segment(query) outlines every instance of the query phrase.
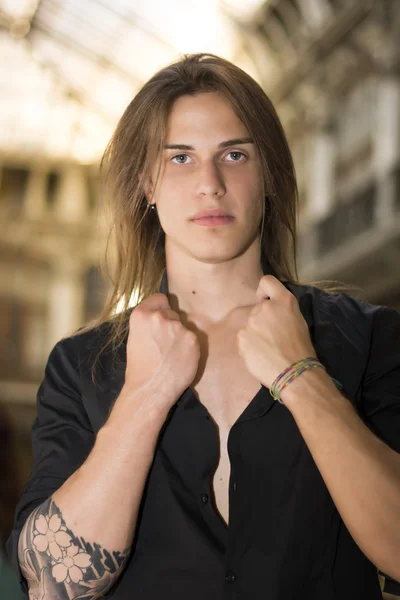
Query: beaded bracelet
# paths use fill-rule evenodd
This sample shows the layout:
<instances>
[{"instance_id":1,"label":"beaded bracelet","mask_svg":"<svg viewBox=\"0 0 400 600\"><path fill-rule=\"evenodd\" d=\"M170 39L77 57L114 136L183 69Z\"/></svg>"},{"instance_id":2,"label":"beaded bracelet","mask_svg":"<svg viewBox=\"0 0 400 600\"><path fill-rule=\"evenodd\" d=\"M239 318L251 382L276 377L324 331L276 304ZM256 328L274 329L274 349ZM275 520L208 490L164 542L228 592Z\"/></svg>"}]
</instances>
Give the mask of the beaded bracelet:
<instances>
[{"instance_id":1,"label":"beaded bracelet","mask_svg":"<svg viewBox=\"0 0 400 600\"><path fill-rule=\"evenodd\" d=\"M270 395L276 400L283 404L279 397L282 389L292 382L296 378L307 369L310 369L318 367L322 368L326 371L325 367L322 364L317 357L307 357L292 364L275 379L270 388ZM332 377L330 378L340 390L343 387L341 383Z\"/></svg>"}]
</instances>

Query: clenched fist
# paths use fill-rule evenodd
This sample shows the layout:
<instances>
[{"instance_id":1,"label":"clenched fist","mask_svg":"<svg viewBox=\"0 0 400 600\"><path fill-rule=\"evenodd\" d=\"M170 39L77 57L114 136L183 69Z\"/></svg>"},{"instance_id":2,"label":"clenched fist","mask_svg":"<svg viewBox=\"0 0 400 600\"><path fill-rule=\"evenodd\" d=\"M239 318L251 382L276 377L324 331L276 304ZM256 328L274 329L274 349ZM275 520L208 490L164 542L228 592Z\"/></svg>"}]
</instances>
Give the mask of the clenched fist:
<instances>
[{"instance_id":1,"label":"clenched fist","mask_svg":"<svg viewBox=\"0 0 400 600\"><path fill-rule=\"evenodd\" d=\"M185 327L180 320L179 315L171 309L166 295L161 293L155 293L139 304L131 313L129 323L129 332L127 344L127 362L124 387L130 391L143 390L154 390L161 394L170 408L184 391L193 381L197 372L200 355L200 347L196 334Z\"/></svg>"}]
</instances>

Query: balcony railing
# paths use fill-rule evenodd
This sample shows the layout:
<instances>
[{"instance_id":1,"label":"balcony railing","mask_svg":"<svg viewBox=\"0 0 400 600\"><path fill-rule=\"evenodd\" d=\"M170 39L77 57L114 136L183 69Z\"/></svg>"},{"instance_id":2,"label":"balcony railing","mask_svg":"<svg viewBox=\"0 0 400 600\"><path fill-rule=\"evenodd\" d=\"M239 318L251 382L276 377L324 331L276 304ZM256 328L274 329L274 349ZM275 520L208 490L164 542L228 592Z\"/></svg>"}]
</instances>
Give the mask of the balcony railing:
<instances>
[{"instance_id":1,"label":"balcony railing","mask_svg":"<svg viewBox=\"0 0 400 600\"><path fill-rule=\"evenodd\" d=\"M317 225L317 255L322 256L332 251L350 239L364 232L373 226L374 221L377 197L377 189L375 183L370 183L369 185L356 194L353 198L338 206L335 211L328 216Z\"/></svg>"}]
</instances>

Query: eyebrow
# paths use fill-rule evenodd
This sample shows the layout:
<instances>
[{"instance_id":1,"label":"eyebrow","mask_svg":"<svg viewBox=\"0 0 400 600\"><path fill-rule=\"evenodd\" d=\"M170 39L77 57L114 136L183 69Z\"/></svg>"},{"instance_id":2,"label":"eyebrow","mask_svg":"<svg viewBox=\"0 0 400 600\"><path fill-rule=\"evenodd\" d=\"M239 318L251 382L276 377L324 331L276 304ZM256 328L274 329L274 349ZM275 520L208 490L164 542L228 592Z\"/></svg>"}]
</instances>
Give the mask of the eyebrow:
<instances>
[{"instance_id":1,"label":"eyebrow","mask_svg":"<svg viewBox=\"0 0 400 600\"><path fill-rule=\"evenodd\" d=\"M228 140L222 142L217 146L220 148L224 148L237 145L244 144L254 143L253 138L247 137L249 138L236 138ZM170 144L164 146L164 149L183 150L196 150L193 146L182 144Z\"/></svg>"}]
</instances>

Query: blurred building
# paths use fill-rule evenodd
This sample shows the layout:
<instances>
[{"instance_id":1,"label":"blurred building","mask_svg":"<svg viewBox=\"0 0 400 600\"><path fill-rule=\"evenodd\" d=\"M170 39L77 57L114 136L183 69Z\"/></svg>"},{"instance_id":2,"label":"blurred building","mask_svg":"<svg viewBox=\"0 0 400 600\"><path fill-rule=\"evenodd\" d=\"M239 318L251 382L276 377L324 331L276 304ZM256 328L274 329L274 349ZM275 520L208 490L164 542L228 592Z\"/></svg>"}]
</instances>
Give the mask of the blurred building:
<instances>
[{"instance_id":1,"label":"blurred building","mask_svg":"<svg viewBox=\"0 0 400 600\"><path fill-rule=\"evenodd\" d=\"M0 401L12 419L21 484L27 479L30 466L30 430L35 414L35 397L48 355L54 343L99 313L107 291L98 269L106 244L106 225L98 216L98 169L100 157L121 113L141 84L158 69L184 52L210 51L230 59L250 73L270 95L283 122L294 157L300 190L299 259L301 280L338 279L360 287L359 298L400 309L400 19L399 0L214 0L207 3L148 0L144 2L93 0L84 4L77 0L0 0L0 83L0 224Z\"/></svg>"},{"instance_id":2,"label":"blurred building","mask_svg":"<svg viewBox=\"0 0 400 600\"><path fill-rule=\"evenodd\" d=\"M38 383L43 378L43 367L51 349L59 339L75 330L100 312L106 291L99 272L100 248L104 244L105 234L96 213L96 176L91 169L75 163L52 164L43 159L3 156L0 172L0 219L2 223L2 234L0 240L0 400L10 408L19 438L18 448L25 447L35 411L35 401Z\"/></svg>"},{"instance_id":3,"label":"blurred building","mask_svg":"<svg viewBox=\"0 0 400 600\"><path fill-rule=\"evenodd\" d=\"M262 4L252 20L241 23L242 34L257 64L263 86L270 94L285 126L294 157L298 176L301 202L299 248L300 275L304 280L338 279L361 287L359 296L370 301L400 309L400 169L400 3L396 0L271 0Z\"/></svg>"}]
</instances>

